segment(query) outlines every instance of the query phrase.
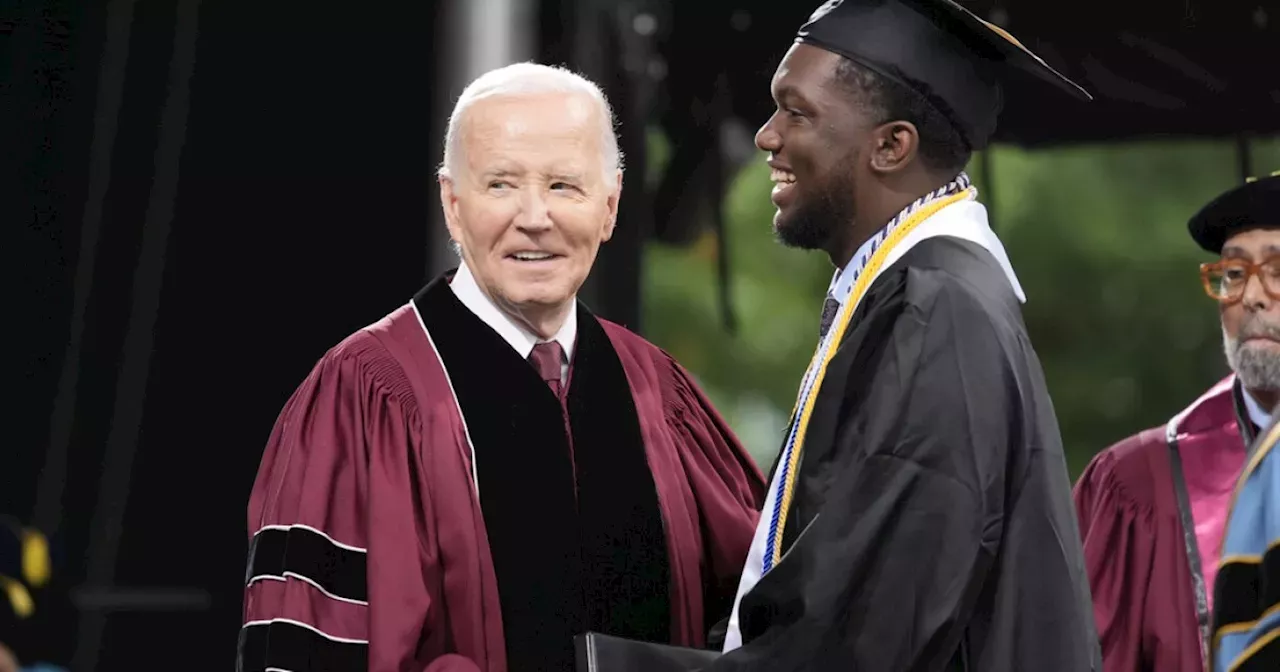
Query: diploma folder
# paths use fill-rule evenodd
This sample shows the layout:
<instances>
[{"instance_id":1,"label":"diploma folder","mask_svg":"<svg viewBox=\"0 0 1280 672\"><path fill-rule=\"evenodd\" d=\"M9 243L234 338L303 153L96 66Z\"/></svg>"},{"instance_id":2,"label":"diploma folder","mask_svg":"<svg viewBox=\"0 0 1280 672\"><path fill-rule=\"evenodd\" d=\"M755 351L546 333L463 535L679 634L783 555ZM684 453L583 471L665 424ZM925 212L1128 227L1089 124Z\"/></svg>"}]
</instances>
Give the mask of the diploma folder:
<instances>
[{"instance_id":1,"label":"diploma folder","mask_svg":"<svg viewBox=\"0 0 1280 672\"><path fill-rule=\"evenodd\" d=\"M720 656L719 651L688 648L644 642L590 632L574 638L578 672L691 672L708 666Z\"/></svg>"}]
</instances>

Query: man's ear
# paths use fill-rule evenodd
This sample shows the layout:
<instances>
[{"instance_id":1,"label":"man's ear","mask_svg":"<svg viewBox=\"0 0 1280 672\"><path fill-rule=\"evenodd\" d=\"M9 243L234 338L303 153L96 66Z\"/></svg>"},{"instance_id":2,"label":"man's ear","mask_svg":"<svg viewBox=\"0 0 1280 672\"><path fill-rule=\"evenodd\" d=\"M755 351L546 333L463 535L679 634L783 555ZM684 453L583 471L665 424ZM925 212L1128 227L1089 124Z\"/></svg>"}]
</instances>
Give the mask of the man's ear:
<instances>
[{"instance_id":1,"label":"man's ear","mask_svg":"<svg viewBox=\"0 0 1280 672\"><path fill-rule=\"evenodd\" d=\"M623 183L623 172L619 169L616 173L616 184L611 195L608 197L607 206L607 212L605 226L602 237L602 241L606 241L610 240L616 228L618 211Z\"/></svg>"},{"instance_id":2,"label":"man's ear","mask_svg":"<svg viewBox=\"0 0 1280 672\"><path fill-rule=\"evenodd\" d=\"M915 159L919 149L919 137L917 128L912 123L904 121L894 121L882 125L873 130L871 134L872 147L870 168L877 173L887 174L901 171Z\"/></svg>"},{"instance_id":3,"label":"man's ear","mask_svg":"<svg viewBox=\"0 0 1280 672\"><path fill-rule=\"evenodd\" d=\"M453 178L443 175L438 176L440 200L448 231L452 240L461 244L462 233L458 211L458 200L454 188Z\"/></svg>"}]
</instances>

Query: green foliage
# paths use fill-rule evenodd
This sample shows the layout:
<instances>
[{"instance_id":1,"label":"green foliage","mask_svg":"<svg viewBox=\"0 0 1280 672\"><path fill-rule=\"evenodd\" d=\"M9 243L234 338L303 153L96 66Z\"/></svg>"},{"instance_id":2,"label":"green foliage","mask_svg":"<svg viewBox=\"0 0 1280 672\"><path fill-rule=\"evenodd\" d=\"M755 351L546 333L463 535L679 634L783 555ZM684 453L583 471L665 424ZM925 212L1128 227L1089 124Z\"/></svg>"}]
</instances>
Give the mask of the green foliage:
<instances>
[{"instance_id":1,"label":"green foliage","mask_svg":"<svg viewBox=\"0 0 1280 672\"><path fill-rule=\"evenodd\" d=\"M725 202L732 276L730 287L739 327L736 337L725 332L717 298L715 239L710 231L689 248L674 248L654 243L647 250L643 289L646 336L666 349L699 378L706 391L760 463L768 464L774 457L797 391L797 385L817 343L818 315L833 269L823 256L785 248L774 241L772 230L773 207L769 200L768 168L761 160L746 167L732 185ZM658 152L662 149L660 140L654 139Z\"/></svg>"},{"instance_id":2,"label":"green foliage","mask_svg":"<svg viewBox=\"0 0 1280 672\"><path fill-rule=\"evenodd\" d=\"M1023 312L1054 400L1073 475L1101 448L1138 430L1164 422L1225 373L1216 308L1198 286L1197 264L1209 258L1186 235L1185 221L1208 200L1238 182L1234 142L1156 142L1035 152L999 147L990 158L994 185L982 184L979 157L970 167L1029 298ZM733 297L741 328L736 336L724 332L716 300L715 241L710 232L689 248L677 249L654 243L648 248L644 286L646 336L667 349L694 373L760 463L768 465L776 454L800 378L816 345L819 308L833 270L824 255L787 249L773 241L767 167L759 160L742 170L726 196ZM1280 168L1280 141L1254 142L1254 162L1261 174ZM660 158L666 149L656 136L652 147Z\"/></svg>"},{"instance_id":3,"label":"green foliage","mask_svg":"<svg viewBox=\"0 0 1280 672\"><path fill-rule=\"evenodd\" d=\"M995 178L993 219L1030 298L1023 311L1033 342L1041 358L1055 404L1073 473L1077 473L1095 452L1136 431L1164 422L1226 373L1216 306L1200 289L1197 265L1211 257L1190 241L1185 222L1206 202L1238 182L1234 146L1226 142L1135 143L1117 147L1068 149L1034 154L1001 147L991 156Z\"/></svg>"}]
</instances>

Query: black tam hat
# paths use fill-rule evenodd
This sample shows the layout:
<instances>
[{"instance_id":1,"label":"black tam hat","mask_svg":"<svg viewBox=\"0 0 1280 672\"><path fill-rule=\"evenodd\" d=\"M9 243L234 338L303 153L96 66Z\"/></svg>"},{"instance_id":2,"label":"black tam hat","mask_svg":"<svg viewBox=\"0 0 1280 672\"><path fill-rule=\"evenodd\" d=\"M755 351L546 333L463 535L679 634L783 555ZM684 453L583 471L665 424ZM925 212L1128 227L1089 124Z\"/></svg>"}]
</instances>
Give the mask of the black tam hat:
<instances>
[{"instance_id":1,"label":"black tam hat","mask_svg":"<svg viewBox=\"0 0 1280 672\"><path fill-rule=\"evenodd\" d=\"M1187 225L1193 239L1207 252L1219 254L1228 238L1246 229L1263 228L1280 228L1280 170L1268 177L1248 180L1245 184L1226 192L1213 200L1192 217Z\"/></svg>"},{"instance_id":2,"label":"black tam hat","mask_svg":"<svg viewBox=\"0 0 1280 672\"><path fill-rule=\"evenodd\" d=\"M796 41L813 45L843 56L922 95L927 102L950 120L973 150L985 149L994 130L1003 102L1001 86L1015 84L1010 75L1029 74L1078 98L1092 100L1091 94L1052 68L1002 28L983 20L952 0L828 0L812 13L808 22L799 29Z\"/></svg>"}]
</instances>

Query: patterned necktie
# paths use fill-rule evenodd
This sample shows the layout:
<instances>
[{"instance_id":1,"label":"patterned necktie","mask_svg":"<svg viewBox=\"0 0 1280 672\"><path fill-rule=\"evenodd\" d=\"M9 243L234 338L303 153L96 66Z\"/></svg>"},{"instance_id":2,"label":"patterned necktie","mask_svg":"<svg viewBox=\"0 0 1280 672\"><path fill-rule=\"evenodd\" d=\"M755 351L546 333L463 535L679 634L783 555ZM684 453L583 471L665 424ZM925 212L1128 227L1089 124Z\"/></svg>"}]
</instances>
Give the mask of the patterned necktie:
<instances>
[{"instance_id":1,"label":"patterned necktie","mask_svg":"<svg viewBox=\"0 0 1280 672\"><path fill-rule=\"evenodd\" d=\"M536 344L529 358L530 362L538 372L544 381L546 381L557 398L559 397L561 382L561 372L563 356L563 351L559 343L553 341Z\"/></svg>"},{"instance_id":2,"label":"patterned necktie","mask_svg":"<svg viewBox=\"0 0 1280 672\"><path fill-rule=\"evenodd\" d=\"M839 301L828 295L824 303L821 317L820 340L824 338L832 325L840 307Z\"/></svg>"}]
</instances>

